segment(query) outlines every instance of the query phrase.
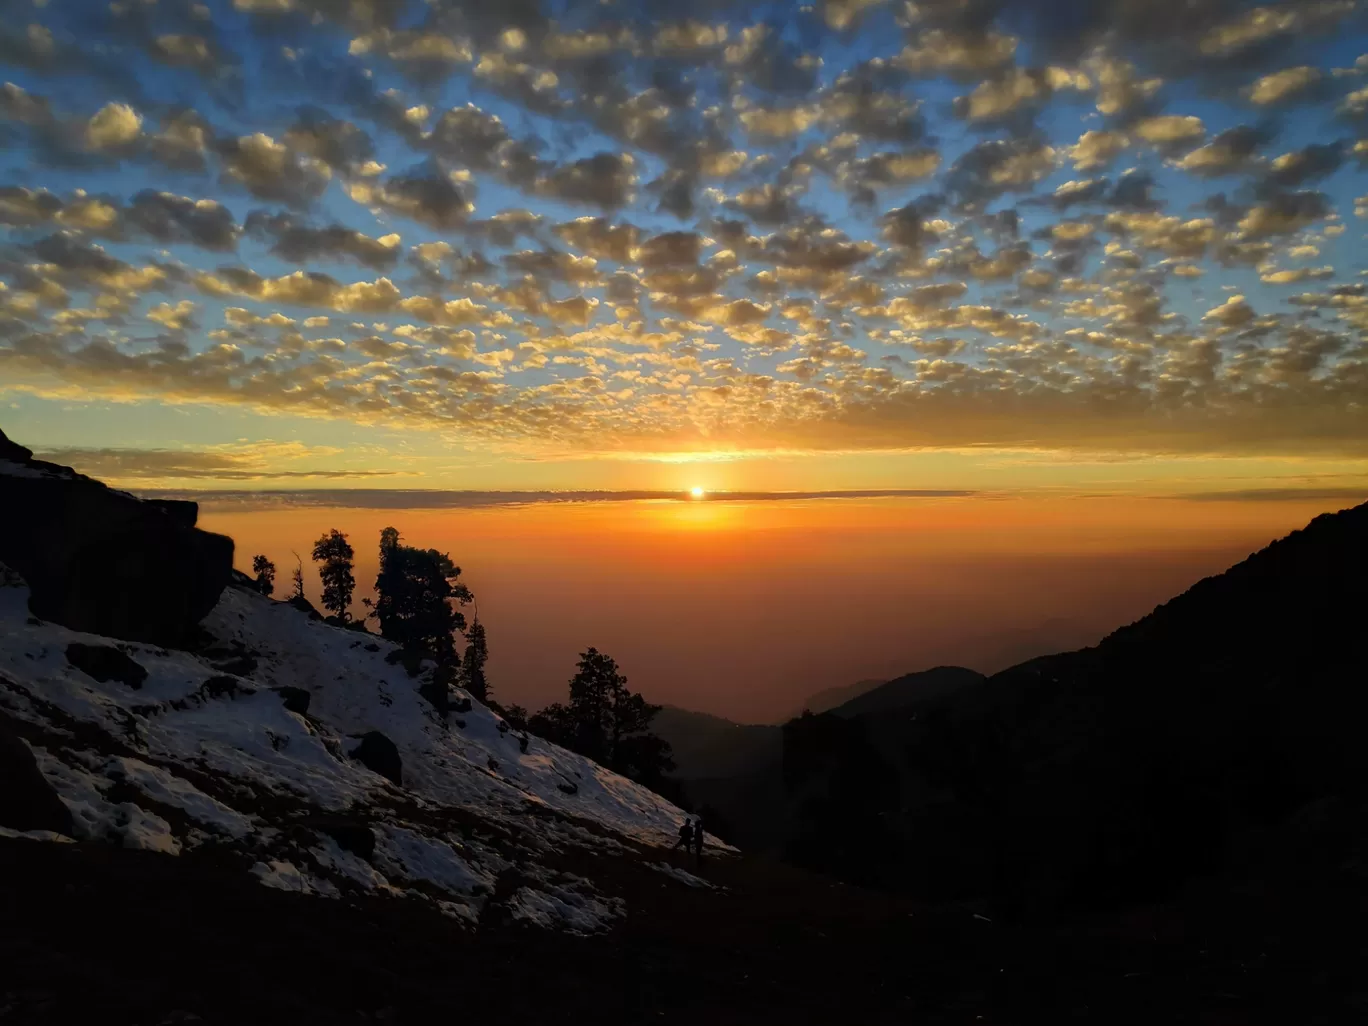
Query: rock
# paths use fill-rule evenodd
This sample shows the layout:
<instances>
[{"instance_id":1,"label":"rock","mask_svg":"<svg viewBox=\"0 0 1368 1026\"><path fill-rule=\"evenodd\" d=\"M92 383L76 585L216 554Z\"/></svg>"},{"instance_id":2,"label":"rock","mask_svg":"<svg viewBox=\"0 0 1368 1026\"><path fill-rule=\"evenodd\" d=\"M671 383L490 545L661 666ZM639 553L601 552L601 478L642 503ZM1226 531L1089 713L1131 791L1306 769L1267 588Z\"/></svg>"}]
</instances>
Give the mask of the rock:
<instances>
[{"instance_id":1,"label":"rock","mask_svg":"<svg viewBox=\"0 0 1368 1026\"><path fill-rule=\"evenodd\" d=\"M64 467L32 458L30 451L0 435L0 511L0 560L22 576L30 588L30 610L35 616L86 632L168 646L180 645L193 635L194 626L214 607L232 572L233 540L194 528L198 510L194 503L142 501Z\"/></svg>"},{"instance_id":2,"label":"rock","mask_svg":"<svg viewBox=\"0 0 1368 1026\"><path fill-rule=\"evenodd\" d=\"M372 642L363 646L364 650L372 653L379 652L380 648L378 644Z\"/></svg>"},{"instance_id":3,"label":"rock","mask_svg":"<svg viewBox=\"0 0 1368 1026\"><path fill-rule=\"evenodd\" d=\"M200 694L208 699L231 698L255 693L255 689L245 686L236 676L222 675L217 675L207 679L200 689Z\"/></svg>"},{"instance_id":4,"label":"rock","mask_svg":"<svg viewBox=\"0 0 1368 1026\"><path fill-rule=\"evenodd\" d=\"M32 461L32 451L8 439L2 430L0 433L0 459L22 464Z\"/></svg>"},{"instance_id":5,"label":"rock","mask_svg":"<svg viewBox=\"0 0 1368 1026\"><path fill-rule=\"evenodd\" d=\"M308 825L331 838L342 848L368 861L372 858L375 845L374 833L368 823L357 820L327 817L309 821Z\"/></svg>"},{"instance_id":6,"label":"rock","mask_svg":"<svg viewBox=\"0 0 1368 1026\"><path fill-rule=\"evenodd\" d=\"M421 671L423 658L421 653L409 649L397 648L387 653L383 660L390 665L402 665L409 677L416 677Z\"/></svg>"},{"instance_id":7,"label":"rock","mask_svg":"<svg viewBox=\"0 0 1368 1026\"><path fill-rule=\"evenodd\" d=\"M300 688L285 686L274 688L276 693L282 697L284 706L287 710L302 716L306 716L311 698L310 692Z\"/></svg>"},{"instance_id":8,"label":"rock","mask_svg":"<svg viewBox=\"0 0 1368 1026\"><path fill-rule=\"evenodd\" d=\"M371 731L362 736L360 745L349 753L350 757L357 760L378 774L387 778L397 785L402 787L402 763L396 746L387 736L377 731Z\"/></svg>"},{"instance_id":9,"label":"rock","mask_svg":"<svg viewBox=\"0 0 1368 1026\"><path fill-rule=\"evenodd\" d=\"M31 750L20 738L0 727L0 789L0 826L19 831L47 830L74 837L72 817L70 811L41 773Z\"/></svg>"},{"instance_id":10,"label":"rock","mask_svg":"<svg viewBox=\"0 0 1368 1026\"><path fill-rule=\"evenodd\" d=\"M189 528L194 528L197 522L198 512L198 504L192 501L184 500L158 499L144 499L145 504L160 510L180 525Z\"/></svg>"},{"instance_id":11,"label":"rock","mask_svg":"<svg viewBox=\"0 0 1368 1026\"><path fill-rule=\"evenodd\" d=\"M65 654L69 663L99 682L117 681L135 690L140 689L148 675L146 669L120 650L111 646L94 645L72 642L66 647Z\"/></svg>"},{"instance_id":12,"label":"rock","mask_svg":"<svg viewBox=\"0 0 1368 1026\"><path fill-rule=\"evenodd\" d=\"M444 684L436 681L430 680L425 682L417 689L419 693L444 719L450 708L448 687Z\"/></svg>"},{"instance_id":13,"label":"rock","mask_svg":"<svg viewBox=\"0 0 1368 1026\"><path fill-rule=\"evenodd\" d=\"M557 789L568 795L575 795L578 791L578 786L572 782L563 782L557 784Z\"/></svg>"},{"instance_id":14,"label":"rock","mask_svg":"<svg viewBox=\"0 0 1368 1026\"><path fill-rule=\"evenodd\" d=\"M461 697L452 705L452 709L458 713L468 713L472 711L472 703L470 697Z\"/></svg>"},{"instance_id":15,"label":"rock","mask_svg":"<svg viewBox=\"0 0 1368 1026\"><path fill-rule=\"evenodd\" d=\"M213 666L227 674L239 677L248 677L258 668L256 659L248 655L236 655L225 659L212 661Z\"/></svg>"},{"instance_id":16,"label":"rock","mask_svg":"<svg viewBox=\"0 0 1368 1026\"><path fill-rule=\"evenodd\" d=\"M296 596L287 600L287 604L302 612L306 613L311 620L322 620L323 616L318 611L307 599L300 596Z\"/></svg>"}]
</instances>

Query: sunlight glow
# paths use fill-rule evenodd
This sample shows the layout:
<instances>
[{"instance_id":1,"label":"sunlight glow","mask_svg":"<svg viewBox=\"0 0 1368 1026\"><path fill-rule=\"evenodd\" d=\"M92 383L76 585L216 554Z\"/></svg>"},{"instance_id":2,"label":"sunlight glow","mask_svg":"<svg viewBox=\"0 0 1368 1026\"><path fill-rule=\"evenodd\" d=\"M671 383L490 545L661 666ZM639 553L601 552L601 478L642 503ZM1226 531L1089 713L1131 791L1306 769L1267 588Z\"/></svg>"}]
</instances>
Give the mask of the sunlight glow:
<instances>
[{"instance_id":1,"label":"sunlight glow","mask_svg":"<svg viewBox=\"0 0 1368 1026\"><path fill-rule=\"evenodd\" d=\"M693 499L700 499L704 497L706 491L700 486L695 486L691 488L690 493Z\"/></svg>"}]
</instances>

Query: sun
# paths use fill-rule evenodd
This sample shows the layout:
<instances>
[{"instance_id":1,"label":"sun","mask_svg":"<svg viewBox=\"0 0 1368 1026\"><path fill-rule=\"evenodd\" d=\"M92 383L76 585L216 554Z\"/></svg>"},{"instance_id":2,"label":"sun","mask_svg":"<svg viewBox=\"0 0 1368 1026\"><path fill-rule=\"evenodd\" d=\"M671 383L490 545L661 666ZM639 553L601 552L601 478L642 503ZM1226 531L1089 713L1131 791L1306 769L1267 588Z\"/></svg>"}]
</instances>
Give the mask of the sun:
<instances>
[{"instance_id":1,"label":"sun","mask_svg":"<svg viewBox=\"0 0 1368 1026\"><path fill-rule=\"evenodd\" d=\"M702 499L705 495L705 489L700 486L693 486L690 490L691 497L695 499Z\"/></svg>"}]
</instances>

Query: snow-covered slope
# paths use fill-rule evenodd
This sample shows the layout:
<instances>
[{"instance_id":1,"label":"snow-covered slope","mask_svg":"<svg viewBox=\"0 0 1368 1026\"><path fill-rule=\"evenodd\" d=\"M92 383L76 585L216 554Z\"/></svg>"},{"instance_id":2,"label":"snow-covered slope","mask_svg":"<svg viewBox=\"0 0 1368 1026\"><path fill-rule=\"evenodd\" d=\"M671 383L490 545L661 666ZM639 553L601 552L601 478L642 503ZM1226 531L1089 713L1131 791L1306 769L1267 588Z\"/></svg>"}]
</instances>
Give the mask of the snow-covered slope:
<instances>
[{"instance_id":1,"label":"snow-covered slope","mask_svg":"<svg viewBox=\"0 0 1368 1026\"><path fill-rule=\"evenodd\" d=\"M76 836L167 853L224 853L266 885L333 898L361 892L401 895L434 903L446 913L475 923L492 902L514 919L580 931L595 930L624 912L621 900L599 893L591 880L552 869L559 856L587 849L610 858L673 842L684 814L659 796L581 757L533 737L522 739L479 701L443 720L417 691L427 676L409 677L392 646L375 636L331 626L242 586L230 586L203 625L208 636L196 652L174 651L82 634L30 617L25 587L11 575L0 588L0 723L25 738L44 776L73 814ZM116 648L147 672L144 679L99 681L72 663L68 645ZM402 762L402 787L353 758L361 738L376 730L395 744ZM303 697L286 689L308 692L307 713L289 711ZM461 709L469 696L451 690Z\"/></svg>"}]
</instances>

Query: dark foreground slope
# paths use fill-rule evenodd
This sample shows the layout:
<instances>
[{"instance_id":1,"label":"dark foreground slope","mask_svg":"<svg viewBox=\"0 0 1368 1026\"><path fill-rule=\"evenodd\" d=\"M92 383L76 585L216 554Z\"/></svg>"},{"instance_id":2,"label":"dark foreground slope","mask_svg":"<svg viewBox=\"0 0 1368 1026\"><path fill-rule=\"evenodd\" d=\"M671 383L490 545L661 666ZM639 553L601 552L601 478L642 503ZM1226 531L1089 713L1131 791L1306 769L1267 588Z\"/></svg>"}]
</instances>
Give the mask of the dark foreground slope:
<instances>
[{"instance_id":1,"label":"dark foreground slope","mask_svg":"<svg viewBox=\"0 0 1368 1026\"><path fill-rule=\"evenodd\" d=\"M1362 882L1368 843L1368 751L1361 729L1368 711L1368 509L1367 505L1326 516L1207 580L1091 649L1033 660L933 702L841 725L814 717L787 727L785 761L806 805L805 835L816 845L839 833L865 833L880 838L878 866L849 848L827 845L816 865L851 878L917 892L991 898L1001 912L1045 915L1064 908L1113 907L1172 894L1188 880L1264 874L1269 863L1314 853L1306 873L1332 865Z\"/></svg>"},{"instance_id":2,"label":"dark foreground slope","mask_svg":"<svg viewBox=\"0 0 1368 1026\"><path fill-rule=\"evenodd\" d=\"M7 1023L206 1024L486 1023L981 1024L1063 1023L1340 1026L1368 1015L1368 978L1363 973L1364 891L1345 896L1310 878L1283 890L1211 889L1107 919L1028 928L983 920L970 907L919 905L850 888L769 863L743 859L706 863L701 872L725 892L662 886L660 874L629 858L562 868L588 874L627 897L632 912L607 935L579 937L490 920L473 933L420 903L379 899L332 902L266 888L200 857L0 838L0 1021Z\"/></svg>"}]
</instances>

